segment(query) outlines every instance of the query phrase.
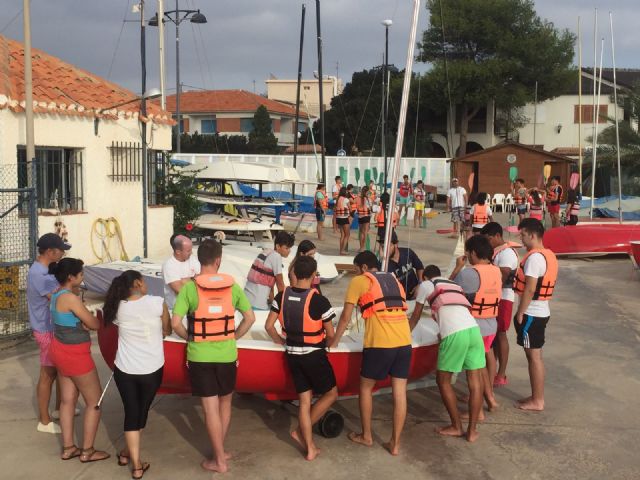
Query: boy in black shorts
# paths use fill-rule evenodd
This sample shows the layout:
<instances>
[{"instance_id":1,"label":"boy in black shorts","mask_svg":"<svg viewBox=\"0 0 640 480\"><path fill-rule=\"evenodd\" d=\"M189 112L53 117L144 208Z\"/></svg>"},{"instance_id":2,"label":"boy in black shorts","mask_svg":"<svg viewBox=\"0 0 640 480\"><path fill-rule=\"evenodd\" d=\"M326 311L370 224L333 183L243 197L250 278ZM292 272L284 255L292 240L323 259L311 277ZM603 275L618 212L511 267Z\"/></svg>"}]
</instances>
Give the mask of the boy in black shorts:
<instances>
[{"instance_id":1,"label":"boy in black shorts","mask_svg":"<svg viewBox=\"0 0 640 480\"><path fill-rule=\"evenodd\" d=\"M312 426L322 417L338 397L334 373L325 350L325 338L333 339L334 329L331 321L335 317L335 313L328 299L311 288L317 269L317 263L312 257L302 256L296 260L293 268L297 282L296 287L287 287L275 297L265 325L266 330L274 342L285 346L287 361L299 399L299 426L291 432L292 438L304 449L306 460L313 460L320 453L313 441ZM276 319L280 323L284 337L280 336L275 329ZM313 394L321 396L312 406Z\"/></svg>"}]
</instances>

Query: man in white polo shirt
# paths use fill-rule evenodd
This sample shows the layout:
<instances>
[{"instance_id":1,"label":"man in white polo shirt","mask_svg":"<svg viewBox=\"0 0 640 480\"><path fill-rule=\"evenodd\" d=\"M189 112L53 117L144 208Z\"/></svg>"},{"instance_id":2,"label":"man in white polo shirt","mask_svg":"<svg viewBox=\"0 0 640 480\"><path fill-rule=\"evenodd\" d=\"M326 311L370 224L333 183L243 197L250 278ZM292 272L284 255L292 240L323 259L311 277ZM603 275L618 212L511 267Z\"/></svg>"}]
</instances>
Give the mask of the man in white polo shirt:
<instances>
[{"instance_id":1,"label":"man in white polo shirt","mask_svg":"<svg viewBox=\"0 0 640 480\"><path fill-rule=\"evenodd\" d=\"M451 221L453 224L453 233L449 236L453 238L458 238L460 225L462 225L464 221L464 215L467 202L467 193L465 189L460 186L457 178L453 178L451 182L452 186L447 193L447 208L451 213Z\"/></svg>"},{"instance_id":2,"label":"man in white polo shirt","mask_svg":"<svg viewBox=\"0 0 640 480\"><path fill-rule=\"evenodd\" d=\"M184 284L191 280L194 276L200 274L200 263L192 254L193 246L192 241L184 235L173 234L170 241L173 251L173 255L162 264L162 271L164 282L164 297L169 309L173 309L177 295Z\"/></svg>"}]
</instances>

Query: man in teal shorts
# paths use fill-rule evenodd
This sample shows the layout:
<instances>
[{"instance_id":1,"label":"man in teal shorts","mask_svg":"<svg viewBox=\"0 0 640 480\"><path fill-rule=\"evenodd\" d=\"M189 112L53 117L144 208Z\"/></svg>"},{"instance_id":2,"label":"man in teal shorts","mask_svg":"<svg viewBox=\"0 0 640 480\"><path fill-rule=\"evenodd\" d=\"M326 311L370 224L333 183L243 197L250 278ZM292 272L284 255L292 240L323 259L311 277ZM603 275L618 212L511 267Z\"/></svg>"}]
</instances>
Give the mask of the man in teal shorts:
<instances>
[{"instance_id":1,"label":"man in teal shorts","mask_svg":"<svg viewBox=\"0 0 640 480\"><path fill-rule=\"evenodd\" d=\"M438 266L428 265L423 272L426 280L417 287L416 300L416 307L411 317L410 324L412 330L420 319L425 303L429 303L434 320L439 324L441 342L439 348L436 380L445 406L451 419L451 425L436 428L436 432L445 436L465 436L452 383L453 374L466 370L468 384L470 393L469 400L469 421L466 435L467 441L474 442L479 436L476 428L482 405L482 396L483 386L481 374L486 364L483 339L477 323L469 310L469 304L461 287L442 276Z\"/></svg>"}]
</instances>

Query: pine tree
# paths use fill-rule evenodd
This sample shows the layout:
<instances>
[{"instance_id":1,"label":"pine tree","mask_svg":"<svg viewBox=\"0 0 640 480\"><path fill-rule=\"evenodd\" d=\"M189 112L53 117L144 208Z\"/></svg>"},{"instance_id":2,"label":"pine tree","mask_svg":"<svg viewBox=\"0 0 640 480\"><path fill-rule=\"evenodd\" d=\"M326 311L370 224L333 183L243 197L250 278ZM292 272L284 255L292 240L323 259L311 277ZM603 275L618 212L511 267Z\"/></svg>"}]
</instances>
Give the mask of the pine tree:
<instances>
[{"instance_id":1,"label":"pine tree","mask_svg":"<svg viewBox=\"0 0 640 480\"><path fill-rule=\"evenodd\" d=\"M257 154L276 154L280 152L278 145L278 141L272 130L272 123L268 112L265 106L261 105L255 112L253 122L254 129L250 132L248 145L250 153Z\"/></svg>"}]
</instances>

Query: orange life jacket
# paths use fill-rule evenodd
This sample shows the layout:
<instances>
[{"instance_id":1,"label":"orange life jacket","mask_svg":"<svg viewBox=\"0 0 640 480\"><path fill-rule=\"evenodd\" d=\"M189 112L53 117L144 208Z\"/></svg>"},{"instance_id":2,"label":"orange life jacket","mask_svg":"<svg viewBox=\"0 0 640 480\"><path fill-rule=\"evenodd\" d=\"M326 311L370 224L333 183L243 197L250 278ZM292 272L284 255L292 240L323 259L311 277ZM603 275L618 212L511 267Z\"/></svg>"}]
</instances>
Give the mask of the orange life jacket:
<instances>
[{"instance_id":1,"label":"orange life jacket","mask_svg":"<svg viewBox=\"0 0 640 480\"><path fill-rule=\"evenodd\" d=\"M530 203L530 218L541 220L542 218L543 213L543 209L542 205L537 205L533 203Z\"/></svg>"},{"instance_id":2,"label":"orange life jacket","mask_svg":"<svg viewBox=\"0 0 640 480\"><path fill-rule=\"evenodd\" d=\"M194 281L196 286L198 297L198 307L192 314L188 315L188 335L190 341L199 342L213 342L227 340L235 338L235 311L232 298L232 287L235 279L229 275L221 273L214 274L201 274L195 277Z\"/></svg>"},{"instance_id":3,"label":"orange life jacket","mask_svg":"<svg viewBox=\"0 0 640 480\"><path fill-rule=\"evenodd\" d=\"M406 296L403 288L393 273L375 271L377 272L367 272L363 274L370 280L370 287L368 291L359 298L358 302L362 315L364 319L370 318L374 313L387 310L407 310Z\"/></svg>"},{"instance_id":4,"label":"orange life jacket","mask_svg":"<svg viewBox=\"0 0 640 480\"><path fill-rule=\"evenodd\" d=\"M365 217L369 217L371 214L371 212L369 200L360 196L356 199L357 205L358 216L361 218Z\"/></svg>"},{"instance_id":5,"label":"orange life jacket","mask_svg":"<svg viewBox=\"0 0 640 480\"><path fill-rule=\"evenodd\" d=\"M492 259L494 262L499 253L509 248L513 250L517 258L519 259L517 248L521 247L521 245L515 242L506 242L501 245L495 248L493 252ZM502 288L513 288L513 284L515 279L517 268L511 271L508 277L504 280L502 284Z\"/></svg>"},{"instance_id":6,"label":"orange life jacket","mask_svg":"<svg viewBox=\"0 0 640 480\"><path fill-rule=\"evenodd\" d=\"M328 199L326 193L322 191L318 190L316 191L316 195L314 198L314 207L317 208L319 207L323 209L323 210L327 210L328 208ZM318 192L322 194L322 200L318 201L317 196Z\"/></svg>"},{"instance_id":7,"label":"orange life jacket","mask_svg":"<svg viewBox=\"0 0 640 480\"><path fill-rule=\"evenodd\" d=\"M350 193L349 196L349 208L351 213L353 213L357 210L356 197L354 194Z\"/></svg>"},{"instance_id":8,"label":"orange life jacket","mask_svg":"<svg viewBox=\"0 0 640 480\"><path fill-rule=\"evenodd\" d=\"M501 294L502 282L500 269L494 265L490 264L479 264L471 266L478 273L480 280L480 284L477 292L470 294L466 294L471 304L470 312L474 318L479 319L493 318L497 316L499 303L501 298Z\"/></svg>"},{"instance_id":9,"label":"orange life jacket","mask_svg":"<svg viewBox=\"0 0 640 480\"><path fill-rule=\"evenodd\" d=\"M369 192L371 193L371 202L375 202L375 201L377 197L376 191L374 185L373 190L370 186Z\"/></svg>"},{"instance_id":10,"label":"orange life jacket","mask_svg":"<svg viewBox=\"0 0 640 480\"><path fill-rule=\"evenodd\" d=\"M310 302L314 295L318 293L315 289L311 288L301 292L296 292L290 287L286 287L283 293L278 320L282 327L282 331L286 336L287 344L293 346L312 346L319 347L324 346L325 333L322 320L315 320L310 316L309 309Z\"/></svg>"},{"instance_id":11,"label":"orange life jacket","mask_svg":"<svg viewBox=\"0 0 640 480\"><path fill-rule=\"evenodd\" d=\"M271 288L276 282L276 278L273 270L265 265L265 263L268 257L276 251L272 250L265 250L257 256L250 268L248 273L247 280L253 283L266 286Z\"/></svg>"},{"instance_id":12,"label":"orange life jacket","mask_svg":"<svg viewBox=\"0 0 640 480\"><path fill-rule=\"evenodd\" d=\"M488 206L486 203L482 205L478 204L474 205L473 222L475 224L487 224L489 220L488 215L487 208L488 210Z\"/></svg>"},{"instance_id":13,"label":"orange life jacket","mask_svg":"<svg viewBox=\"0 0 640 480\"><path fill-rule=\"evenodd\" d=\"M514 203L517 205L521 205L525 203L526 199L526 190L524 189L515 189L514 194ZM520 192L524 191L523 190L525 191L525 195L521 195Z\"/></svg>"},{"instance_id":14,"label":"orange life jacket","mask_svg":"<svg viewBox=\"0 0 640 480\"><path fill-rule=\"evenodd\" d=\"M437 314L440 308L447 305L457 305L471 308L471 305L466 297L462 288L454 282L443 278L435 278L431 280L435 288L434 290L427 299L433 314Z\"/></svg>"},{"instance_id":15,"label":"orange life jacket","mask_svg":"<svg viewBox=\"0 0 640 480\"><path fill-rule=\"evenodd\" d=\"M385 227L386 223L385 220L385 213L382 207L382 205L376 217L376 225L378 228L383 227ZM397 225L399 217L398 213L394 210L393 221L393 225L394 229Z\"/></svg>"},{"instance_id":16,"label":"orange life jacket","mask_svg":"<svg viewBox=\"0 0 640 480\"><path fill-rule=\"evenodd\" d=\"M542 249L534 249L526 253L520 264L520 267L516 273L514 285L514 291L519 295L523 295L525 284L524 268L528 259L532 254L537 253L542 254L546 262L546 270L544 275L538 278L536 289L534 293L533 300L540 300L547 301L551 299L557 281L558 271L558 263L555 254L549 249L544 248Z\"/></svg>"},{"instance_id":17,"label":"orange life jacket","mask_svg":"<svg viewBox=\"0 0 640 480\"><path fill-rule=\"evenodd\" d=\"M350 209L349 200L345 197L338 197L334 210L334 215L335 213L336 218L349 218L349 207Z\"/></svg>"}]
</instances>

